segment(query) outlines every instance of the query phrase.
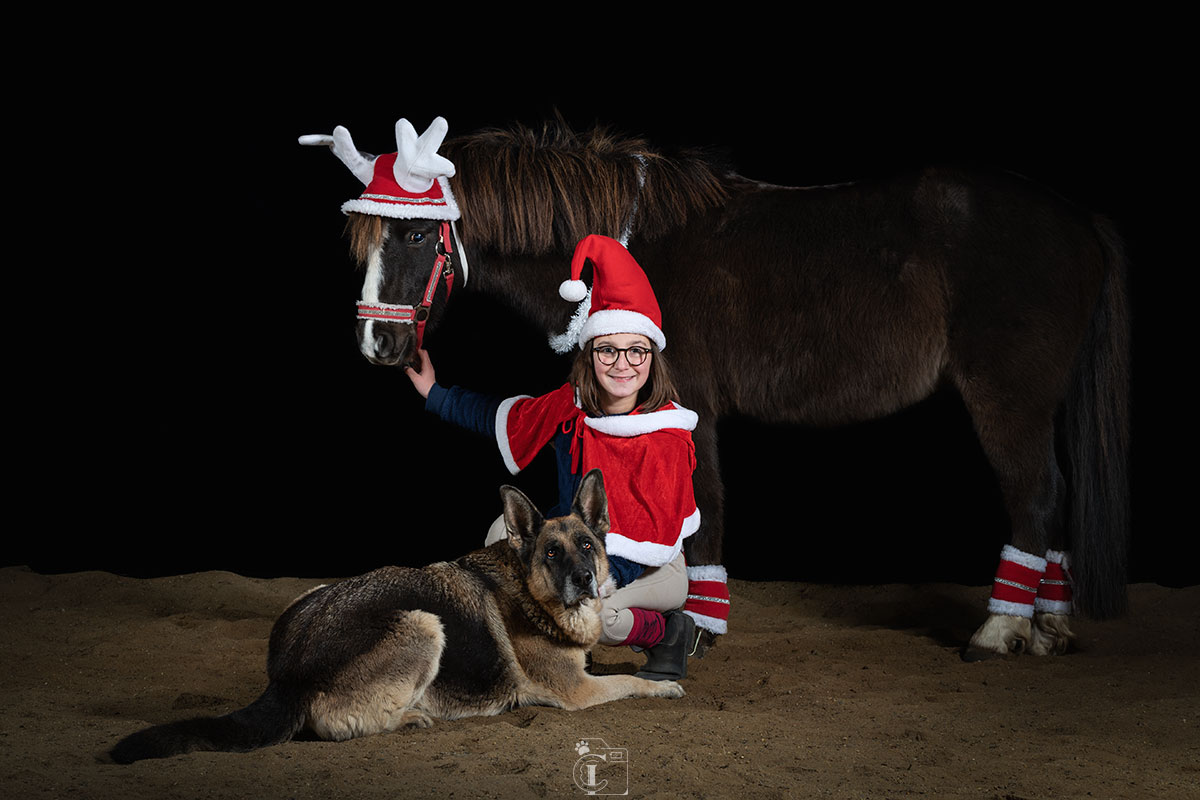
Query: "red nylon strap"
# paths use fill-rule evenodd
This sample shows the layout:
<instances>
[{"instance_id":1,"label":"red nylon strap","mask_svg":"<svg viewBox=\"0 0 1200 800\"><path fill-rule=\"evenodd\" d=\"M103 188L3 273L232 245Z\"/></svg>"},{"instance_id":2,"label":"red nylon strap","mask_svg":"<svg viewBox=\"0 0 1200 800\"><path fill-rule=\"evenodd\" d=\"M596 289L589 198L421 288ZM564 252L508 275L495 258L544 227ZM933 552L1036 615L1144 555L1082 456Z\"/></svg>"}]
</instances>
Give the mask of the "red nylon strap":
<instances>
[{"instance_id":1,"label":"red nylon strap","mask_svg":"<svg viewBox=\"0 0 1200 800\"><path fill-rule=\"evenodd\" d=\"M453 269L450 254L452 250L449 223L444 221L440 224L438 246L439 254L434 264L421 304L424 313L417 312L416 319L416 349L420 350L423 345L425 327L436 289L439 272L444 276L446 283L446 294L448 302L453 282Z\"/></svg>"}]
</instances>

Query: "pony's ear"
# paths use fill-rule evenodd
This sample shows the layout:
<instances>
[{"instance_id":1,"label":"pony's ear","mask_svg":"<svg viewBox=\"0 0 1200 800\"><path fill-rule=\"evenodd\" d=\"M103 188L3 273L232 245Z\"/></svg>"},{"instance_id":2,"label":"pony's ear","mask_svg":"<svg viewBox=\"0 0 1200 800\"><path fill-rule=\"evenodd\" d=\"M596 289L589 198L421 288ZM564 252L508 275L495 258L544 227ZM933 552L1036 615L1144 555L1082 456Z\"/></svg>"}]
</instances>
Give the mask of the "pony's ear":
<instances>
[{"instance_id":1,"label":"pony's ear","mask_svg":"<svg viewBox=\"0 0 1200 800\"><path fill-rule=\"evenodd\" d=\"M505 485L500 490L503 507L503 513L509 545L518 552L530 548L543 523L543 517L527 496L514 487Z\"/></svg>"},{"instance_id":2,"label":"pony's ear","mask_svg":"<svg viewBox=\"0 0 1200 800\"><path fill-rule=\"evenodd\" d=\"M572 512L581 518L598 537L606 536L610 528L607 499L603 477L600 469L592 469L584 477L573 501Z\"/></svg>"}]
</instances>

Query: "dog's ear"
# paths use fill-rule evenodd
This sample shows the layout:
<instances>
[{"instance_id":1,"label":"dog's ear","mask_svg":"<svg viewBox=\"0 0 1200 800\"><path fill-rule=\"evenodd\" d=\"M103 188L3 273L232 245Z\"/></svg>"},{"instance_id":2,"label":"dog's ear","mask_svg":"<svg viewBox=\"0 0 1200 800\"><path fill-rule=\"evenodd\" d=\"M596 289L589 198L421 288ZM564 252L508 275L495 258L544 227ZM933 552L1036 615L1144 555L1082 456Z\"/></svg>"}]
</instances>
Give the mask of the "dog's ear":
<instances>
[{"instance_id":1,"label":"dog's ear","mask_svg":"<svg viewBox=\"0 0 1200 800\"><path fill-rule=\"evenodd\" d=\"M510 547L519 552L532 546L534 540L543 523L543 517L530 500L519 490L514 487L505 485L500 490L503 507L503 514Z\"/></svg>"},{"instance_id":2,"label":"dog's ear","mask_svg":"<svg viewBox=\"0 0 1200 800\"><path fill-rule=\"evenodd\" d=\"M607 499L603 477L600 469L592 469L584 477L573 501L572 512L578 515L597 536L603 537L610 530Z\"/></svg>"}]
</instances>

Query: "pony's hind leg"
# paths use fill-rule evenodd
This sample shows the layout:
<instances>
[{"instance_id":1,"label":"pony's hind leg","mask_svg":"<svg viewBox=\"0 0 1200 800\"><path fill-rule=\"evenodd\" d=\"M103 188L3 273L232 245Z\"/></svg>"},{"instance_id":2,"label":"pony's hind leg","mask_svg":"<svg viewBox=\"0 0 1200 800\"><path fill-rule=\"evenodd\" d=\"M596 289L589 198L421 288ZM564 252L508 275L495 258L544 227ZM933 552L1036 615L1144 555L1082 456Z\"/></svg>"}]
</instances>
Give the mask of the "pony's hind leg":
<instances>
[{"instance_id":1,"label":"pony's hind leg","mask_svg":"<svg viewBox=\"0 0 1200 800\"><path fill-rule=\"evenodd\" d=\"M1035 612L1032 624L1029 652L1034 655L1061 655L1068 650L1075 638L1069 624L1070 619L1069 615L1040 612Z\"/></svg>"},{"instance_id":2,"label":"pony's hind leg","mask_svg":"<svg viewBox=\"0 0 1200 800\"><path fill-rule=\"evenodd\" d=\"M1072 610L1072 591L1069 558L1066 552L1059 550L1051 550L1046 553L1047 568L1040 584L1035 604L1030 652L1035 655L1058 655L1066 652L1072 644L1075 638L1069 623Z\"/></svg>"},{"instance_id":3,"label":"pony's hind leg","mask_svg":"<svg viewBox=\"0 0 1200 800\"><path fill-rule=\"evenodd\" d=\"M962 656L969 661L1007 654L1056 652L1060 649L1054 624L1035 633L1034 606L1047 565L1047 542L1060 531L1063 481L1053 450L1054 431L1052 410L1031 408L1026 404L996 402L997 395L982 389L977 382L970 382L962 395L975 422L980 441L996 475L1012 527L1011 543L1003 549L988 607L989 617L972 637Z\"/></svg>"}]
</instances>

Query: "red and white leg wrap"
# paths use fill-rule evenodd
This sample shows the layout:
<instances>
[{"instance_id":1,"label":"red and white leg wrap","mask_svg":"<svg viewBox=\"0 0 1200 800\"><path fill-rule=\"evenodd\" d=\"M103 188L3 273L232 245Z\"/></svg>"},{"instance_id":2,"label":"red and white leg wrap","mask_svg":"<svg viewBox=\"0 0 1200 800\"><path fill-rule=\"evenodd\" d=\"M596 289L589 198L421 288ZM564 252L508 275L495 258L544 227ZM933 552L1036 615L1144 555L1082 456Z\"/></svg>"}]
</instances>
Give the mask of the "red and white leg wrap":
<instances>
[{"instance_id":1,"label":"red and white leg wrap","mask_svg":"<svg viewBox=\"0 0 1200 800\"><path fill-rule=\"evenodd\" d=\"M698 626L715 634L726 634L730 603L726 569L719 565L704 565L687 568L689 582L688 595L683 610L692 617Z\"/></svg>"},{"instance_id":2,"label":"red and white leg wrap","mask_svg":"<svg viewBox=\"0 0 1200 800\"><path fill-rule=\"evenodd\" d=\"M988 606L989 613L1032 618L1035 603L1042 577L1046 570L1047 560L1042 557L1023 552L1007 544L1002 550L1001 559L994 581L991 597Z\"/></svg>"},{"instance_id":3,"label":"red and white leg wrap","mask_svg":"<svg viewBox=\"0 0 1200 800\"><path fill-rule=\"evenodd\" d=\"M1072 614L1072 592L1068 553L1051 550L1046 553L1046 570L1040 582L1034 605L1037 612L1065 615Z\"/></svg>"}]
</instances>

